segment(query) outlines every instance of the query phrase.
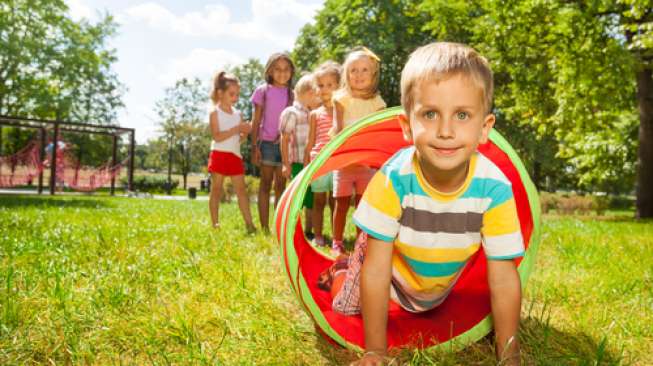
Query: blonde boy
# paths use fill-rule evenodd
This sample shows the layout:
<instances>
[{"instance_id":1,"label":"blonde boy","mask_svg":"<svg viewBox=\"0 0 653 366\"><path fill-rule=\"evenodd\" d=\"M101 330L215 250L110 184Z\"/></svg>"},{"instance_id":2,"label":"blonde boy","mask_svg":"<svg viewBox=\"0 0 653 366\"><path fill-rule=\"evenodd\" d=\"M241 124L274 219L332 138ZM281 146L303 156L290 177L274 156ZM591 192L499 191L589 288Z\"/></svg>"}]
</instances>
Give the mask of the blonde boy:
<instances>
[{"instance_id":1,"label":"blonde boy","mask_svg":"<svg viewBox=\"0 0 653 366\"><path fill-rule=\"evenodd\" d=\"M524 246L510 183L497 166L477 151L477 146L487 140L496 118L491 112L493 88L492 72L486 60L470 47L454 43L433 43L417 49L410 57L401 75L402 106L406 112L400 121L404 137L414 145L401 150L388 160L372 179L354 215L354 222L364 233L349 261L344 284L334 298L333 309L350 315L361 310L364 322L366 352L357 365L380 365L385 363L387 344L386 333L389 298L407 311L424 312L439 306L446 298L469 259L483 246L488 260L488 279L491 295L491 305L497 344L496 352L504 364L519 364L519 346L516 338L521 304L520 280L513 259L524 254Z\"/></svg>"}]
</instances>

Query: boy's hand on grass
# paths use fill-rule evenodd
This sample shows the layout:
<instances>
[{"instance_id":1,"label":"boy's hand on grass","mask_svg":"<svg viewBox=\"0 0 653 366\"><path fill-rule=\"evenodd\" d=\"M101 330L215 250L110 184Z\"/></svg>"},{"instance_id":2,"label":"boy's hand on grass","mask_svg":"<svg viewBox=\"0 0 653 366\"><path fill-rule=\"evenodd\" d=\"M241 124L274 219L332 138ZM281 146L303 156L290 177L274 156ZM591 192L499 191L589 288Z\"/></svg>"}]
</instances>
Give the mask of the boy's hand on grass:
<instances>
[{"instance_id":1,"label":"boy's hand on grass","mask_svg":"<svg viewBox=\"0 0 653 366\"><path fill-rule=\"evenodd\" d=\"M350 366L379 366L390 365L394 363L392 360L390 360L385 356L375 352L366 352L362 358L350 364Z\"/></svg>"}]
</instances>

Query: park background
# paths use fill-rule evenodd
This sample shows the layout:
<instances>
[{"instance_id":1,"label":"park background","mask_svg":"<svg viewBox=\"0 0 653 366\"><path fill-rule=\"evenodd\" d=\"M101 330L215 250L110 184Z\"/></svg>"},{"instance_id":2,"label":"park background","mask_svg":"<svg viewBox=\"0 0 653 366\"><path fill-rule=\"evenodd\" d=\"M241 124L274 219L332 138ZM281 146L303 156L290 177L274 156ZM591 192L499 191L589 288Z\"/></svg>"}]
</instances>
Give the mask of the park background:
<instances>
[{"instance_id":1,"label":"park background","mask_svg":"<svg viewBox=\"0 0 653 366\"><path fill-rule=\"evenodd\" d=\"M469 43L489 59L495 74L496 129L512 143L543 196L544 235L535 271L525 294L522 339L527 364L653 364L653 277L651 248L653 238L653 157L653 13L651 1L326 1L299 33L289 51L299 71L308 71L326 59L341 61L350 48L365 44L382 58L380 90L388 105L399 105L399 76L407 56L418 46L438 39ZM98 195L90 196L37 197L9 194L0 196L0 358L0 364L48 363L209 364L337 364L354 358L353 354L333 349L314 333L311 323L296 304L283 277L274 240L270 235L245 236L235 205L225 204L226 229L210 233L205 202L140 200ZM7 0L0 4L0 115L118 125L126 90L113 67L118 59L109 42L121 29L109 12L94 20L72 18L67 3L53 0L29 1ZM182 78L168 84L152 110L159 134L136 146L137 180L151 181L136 189L164 193L176 179L176 195L205 178L209 141L206 123L209 78ZM416 364L492 364L491 342L486 339L465 352L453 353L403 351L402 360ZM80 163L96 167L109 160L111 143L106 137L63 133ZM262 81L263 59L253 58L226 66L242 80L238 108L251 117L250 94ZM3 127L0 156L12 155L35 138L31 130ZM249 183L255 193L257 170L248 163ZM243 144L243 155L247 161L250 146ZM119 154L127 155L124 140Z\"/></svg>"}]
</instances>

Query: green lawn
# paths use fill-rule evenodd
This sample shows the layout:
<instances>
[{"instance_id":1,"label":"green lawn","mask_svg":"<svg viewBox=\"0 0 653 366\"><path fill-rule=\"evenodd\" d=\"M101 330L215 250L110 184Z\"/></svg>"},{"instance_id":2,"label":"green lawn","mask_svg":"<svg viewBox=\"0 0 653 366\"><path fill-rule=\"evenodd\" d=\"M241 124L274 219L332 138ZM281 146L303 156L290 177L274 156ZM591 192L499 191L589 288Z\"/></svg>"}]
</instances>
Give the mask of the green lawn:
<instances>
[{"instance_id":1,"label":"green lawn","mask_svg":"<svg viewBox=\"0 0 653 366\"><path fill-rule=\"evenodd\" d=\"M0 364L136 364L296 365L343 364L357 357L352 353L331 347L316 334L308 317L300 310L283 273L275 240L269 235L246 236L236 204L222 206L222 226L219 232L209 230L206 202L188 201L165 201L101 197L20 197L0 196ZM546 365L653 364L653 222L633 222L626 216L576 218L545 216L544 234L536 267L525 294L522 322L523 357L527 364ZM402 362L417 365L496 364L488 339L457 353L405 351L398 354Z\"/></svg>"}]
</instances>

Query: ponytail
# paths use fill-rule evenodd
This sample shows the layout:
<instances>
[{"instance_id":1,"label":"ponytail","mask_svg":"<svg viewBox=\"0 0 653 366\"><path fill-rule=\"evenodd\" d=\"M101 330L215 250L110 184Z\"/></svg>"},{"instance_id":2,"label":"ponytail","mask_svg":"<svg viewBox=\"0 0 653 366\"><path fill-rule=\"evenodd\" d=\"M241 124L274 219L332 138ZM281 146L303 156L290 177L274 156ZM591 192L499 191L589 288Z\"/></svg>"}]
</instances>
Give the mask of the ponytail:
<instances>
[{"instance_id":1,"label":"ponytail","mask_svg":"<svg viewBox=\"0 0 653 366\"><path fill-rule=\"evenodd\" d=\"M214 76L211 90L210 94L210 98L214 104L217 104L219 100L219 93L227 89L231 83L239 84L239 81L237 77L224 71L220 71Z\"/></svg>"}]
</instances>

